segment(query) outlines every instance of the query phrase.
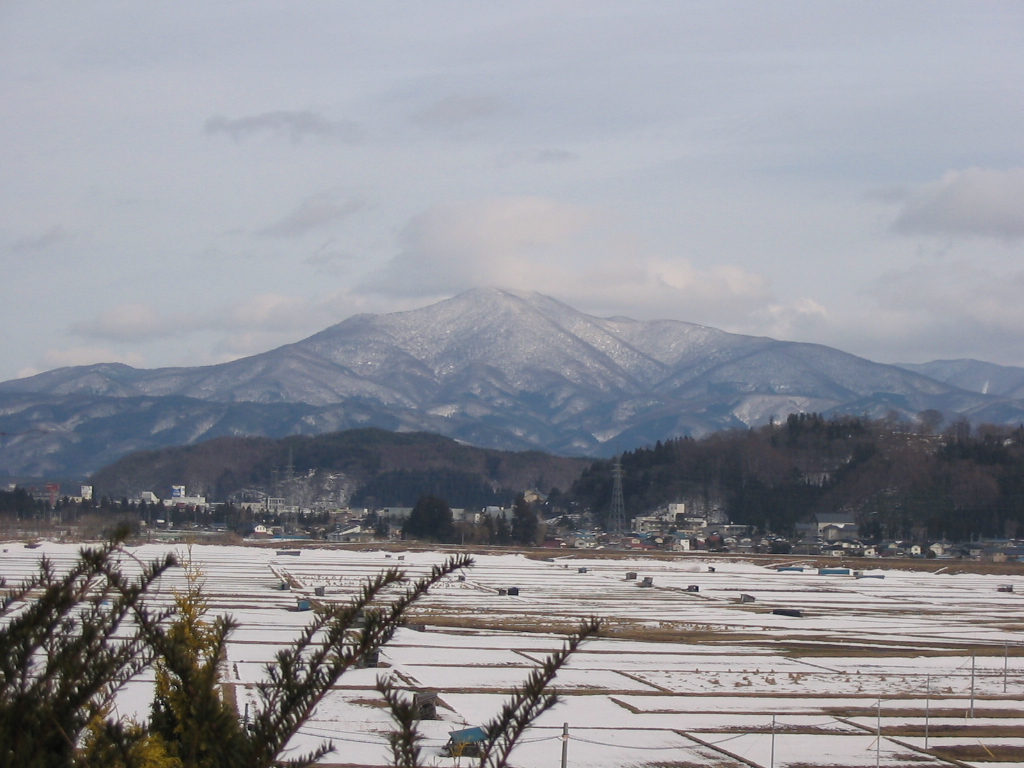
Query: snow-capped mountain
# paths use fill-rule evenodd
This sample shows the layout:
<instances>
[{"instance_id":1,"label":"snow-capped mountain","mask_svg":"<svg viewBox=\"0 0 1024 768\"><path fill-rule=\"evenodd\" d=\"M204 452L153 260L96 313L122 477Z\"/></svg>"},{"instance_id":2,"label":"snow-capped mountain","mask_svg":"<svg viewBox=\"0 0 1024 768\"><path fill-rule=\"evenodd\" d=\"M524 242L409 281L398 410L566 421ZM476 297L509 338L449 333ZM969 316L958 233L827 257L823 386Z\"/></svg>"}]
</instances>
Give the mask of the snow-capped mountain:
<instances>
[{"instance_id":1,"label":"snow-capped mountain","mask_svg":"<svg viewBox=\"0 0 1024 768\"><path fill-rule=\"evenodd\" d=\"M605 455L667 437L756 424L802 411L882 415L893 410L908 416L929 408L952 414L987 413L990 420L1014 422L1024 416L1024 402L964 388L908 368L879 364L828 347L740 335L678 321L591 317L544 295L479 288L422 309L383 315L357 315L300 342L229 363L205 367L144 370L113 364L66 368L0 384L0 430L10 435L0 447L0 472L11 474L83 473L134 449L197 441L225 434L317 433L358 426L434 431L486 447L539 448L559 453Z\"/></svg>"}]
</instances>

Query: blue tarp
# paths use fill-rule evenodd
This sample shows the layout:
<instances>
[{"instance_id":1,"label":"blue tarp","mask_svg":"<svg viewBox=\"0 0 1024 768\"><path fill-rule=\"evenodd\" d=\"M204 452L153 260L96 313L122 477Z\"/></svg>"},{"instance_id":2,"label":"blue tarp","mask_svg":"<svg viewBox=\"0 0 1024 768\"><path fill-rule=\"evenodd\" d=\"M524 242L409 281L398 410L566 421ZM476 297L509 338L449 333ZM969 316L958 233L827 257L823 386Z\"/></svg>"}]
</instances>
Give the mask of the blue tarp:
<instances>
[{"instance_id":1,"label":"blue tarp","mask_svg":"<svg viewBox=\"0 0 1024 768\"><path fill-rule=\"evenodd\" d=\"M473 727L465 729L449 732L450 738L450 742L454 744L475 743L484 741L488 738L485 730L481 727Z\"/></svg>"}]
</instances>

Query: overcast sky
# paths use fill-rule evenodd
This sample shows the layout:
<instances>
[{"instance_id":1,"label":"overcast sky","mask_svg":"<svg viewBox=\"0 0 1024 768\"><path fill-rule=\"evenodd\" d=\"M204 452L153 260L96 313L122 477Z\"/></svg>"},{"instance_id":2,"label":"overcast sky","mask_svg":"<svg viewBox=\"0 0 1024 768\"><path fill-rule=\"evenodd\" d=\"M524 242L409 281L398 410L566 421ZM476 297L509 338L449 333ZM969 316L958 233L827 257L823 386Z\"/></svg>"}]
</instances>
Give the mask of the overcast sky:
<instances>
[{"instance_id":1,"label":"overcast sky","mask_svg":"<svg viewBox=\"0 0 1024 768\"><path fill-rule=\"evenodd\" d=\"M593 314L685 320L734 331L828 344L882 362L968 357L1024 366L1024 2L705 2L568 1L362 2L31 2L0 2L0 260L1 380L66 365L119 361L138 366L201 365L253 354L305 337L358 312L388 312L423 306L477 285L536 290Z\"/></svg>"}]
</instances>

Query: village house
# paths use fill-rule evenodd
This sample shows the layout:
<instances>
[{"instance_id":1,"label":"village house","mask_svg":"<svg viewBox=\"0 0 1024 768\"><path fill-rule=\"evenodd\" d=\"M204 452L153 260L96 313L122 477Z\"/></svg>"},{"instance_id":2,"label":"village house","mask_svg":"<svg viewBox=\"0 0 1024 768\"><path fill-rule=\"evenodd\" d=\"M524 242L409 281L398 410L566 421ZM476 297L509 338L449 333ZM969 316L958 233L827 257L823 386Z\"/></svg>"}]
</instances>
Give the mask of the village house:
<instances>
[{"instance_id":1,"label":"village house","mask_svg":"<svg viewBox=\"0 0 1024 768\"><path fill-rule=\"evenodd\" d=\"M850 512L837 512L827 513L822 512L813 514L808 522L796 524L797 532L802 534L805 539L819 539L826 541L853 540L859 538L859 528Z\"/></svg>"}]
</instances>

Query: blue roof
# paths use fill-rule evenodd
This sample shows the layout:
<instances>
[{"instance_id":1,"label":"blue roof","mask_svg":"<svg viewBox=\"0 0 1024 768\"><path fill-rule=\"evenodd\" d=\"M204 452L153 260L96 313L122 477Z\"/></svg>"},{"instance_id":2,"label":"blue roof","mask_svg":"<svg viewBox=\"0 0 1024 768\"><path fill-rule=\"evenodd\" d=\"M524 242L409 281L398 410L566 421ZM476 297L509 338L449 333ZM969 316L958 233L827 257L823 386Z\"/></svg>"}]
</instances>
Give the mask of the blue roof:
<instances>
[{"instance_id":1,"label":"blue roof","mask_svg":"<svg viewBox=\"0 0 1024 768\"><path fill-rule=\"evenodd\" d=\"M450 741L456 744L473 743L484 741L488 738L486 732L482 727L473 727L449 732L450 734Z\"/></svg>"}]
</instances>

